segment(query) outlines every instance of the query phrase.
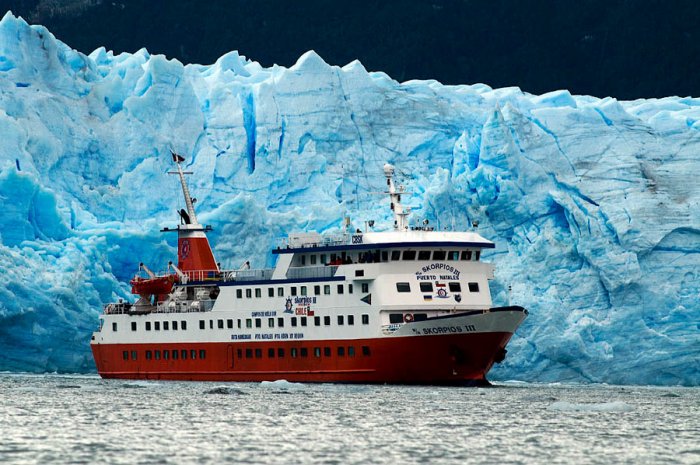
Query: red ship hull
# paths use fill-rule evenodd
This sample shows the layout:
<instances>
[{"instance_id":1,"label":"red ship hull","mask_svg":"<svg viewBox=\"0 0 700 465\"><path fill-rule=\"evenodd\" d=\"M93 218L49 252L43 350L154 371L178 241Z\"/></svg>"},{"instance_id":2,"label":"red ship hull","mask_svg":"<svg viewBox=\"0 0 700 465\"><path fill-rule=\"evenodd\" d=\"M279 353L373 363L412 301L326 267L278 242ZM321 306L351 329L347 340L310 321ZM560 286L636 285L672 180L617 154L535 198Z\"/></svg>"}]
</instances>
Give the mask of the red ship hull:
<instances>
[{"instance_id":1,"label":"red ship hull","mask_svg":"<svg viewBox=\"0 0 700 465\"><path fill-rule=\"evenodd\" d=\"M99 373L103 378L256 382L284 379L293 382L380 383L405 384L486 384L486 374L503 351L512 334L501 332L478 333L413 337L390 337L378 339L317 341L271 342L136 344L103 344L91 346ZM177 359L173 358L173 351L177 351ZM183 350L188 358L182 359ZM280 349L285 353L280 357Z\"/></svg>"}]
</instances>

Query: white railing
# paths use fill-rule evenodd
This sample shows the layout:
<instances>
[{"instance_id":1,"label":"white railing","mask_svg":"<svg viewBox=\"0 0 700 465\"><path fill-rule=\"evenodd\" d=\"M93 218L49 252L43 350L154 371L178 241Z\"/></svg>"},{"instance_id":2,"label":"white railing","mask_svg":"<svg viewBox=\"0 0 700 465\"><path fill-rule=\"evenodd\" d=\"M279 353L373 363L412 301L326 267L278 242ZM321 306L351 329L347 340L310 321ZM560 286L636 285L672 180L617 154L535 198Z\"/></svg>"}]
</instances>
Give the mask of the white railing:
<instances>
[{"instance_id":1,"label":"white railing","mask_svg":"<svg viewBox=\"0 0 700 465\"><path fill-rule=\"evenodd\" d=\"M311 267L305 266L307 267L290 267L287 272L287 279L297 279L320 278L327 278L335 276L338 266L317 266Z\"/></svg>"}]
</instances>

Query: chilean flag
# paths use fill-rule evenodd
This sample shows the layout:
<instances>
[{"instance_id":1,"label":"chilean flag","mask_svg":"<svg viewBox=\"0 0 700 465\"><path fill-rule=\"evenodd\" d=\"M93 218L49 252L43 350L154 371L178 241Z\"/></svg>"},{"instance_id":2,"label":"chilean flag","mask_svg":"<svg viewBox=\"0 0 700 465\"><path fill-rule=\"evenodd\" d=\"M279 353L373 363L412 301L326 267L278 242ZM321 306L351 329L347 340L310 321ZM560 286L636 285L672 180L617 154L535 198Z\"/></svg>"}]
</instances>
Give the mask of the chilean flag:
<instances>
[{"instance_id":1,"label":"chilean flag","mask_svg":"<svg viewBox=\"0 0 700 465\"><path fill-rule=\"evenodd\" d=\"M447 287L446 286L446 284L438 282L436 282L436 287L441 288Z\"/></svg>"}]
</instances>

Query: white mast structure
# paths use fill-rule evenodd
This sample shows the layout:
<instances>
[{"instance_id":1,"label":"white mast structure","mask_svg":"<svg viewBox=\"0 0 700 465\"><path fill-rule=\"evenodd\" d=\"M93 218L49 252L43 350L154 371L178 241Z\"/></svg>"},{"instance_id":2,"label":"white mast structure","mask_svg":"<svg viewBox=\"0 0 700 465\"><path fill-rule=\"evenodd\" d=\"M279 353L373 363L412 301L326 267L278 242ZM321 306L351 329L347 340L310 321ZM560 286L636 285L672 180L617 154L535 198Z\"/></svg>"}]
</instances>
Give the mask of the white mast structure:
<instances>
[{"instance_id":1,"label":"white mast structure","mask_svg":"<svg viewBox=\"0 0 700 465\"><path fill-rule=\"evenodd\" d=\"M386 163L383 168L389 189L388 194L390 195L391 203L391 210L393 211L394 219L394 229L398 231L408 231L408 222L407 218L410 213L410 207L407 207L405 211L401 203L401 194L405 193L405 189L403 185L400 185L397 190L393 180L395 169L393 165Z\"/></svg>"}]
</instances>

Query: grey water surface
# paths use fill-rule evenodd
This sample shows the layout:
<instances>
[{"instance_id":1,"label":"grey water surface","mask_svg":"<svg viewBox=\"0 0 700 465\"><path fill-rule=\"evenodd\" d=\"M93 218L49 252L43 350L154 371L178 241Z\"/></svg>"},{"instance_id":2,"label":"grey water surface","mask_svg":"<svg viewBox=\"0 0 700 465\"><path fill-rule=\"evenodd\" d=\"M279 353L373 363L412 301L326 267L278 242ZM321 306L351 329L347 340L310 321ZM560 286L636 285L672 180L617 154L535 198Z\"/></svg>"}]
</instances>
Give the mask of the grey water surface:
<instances>
[{"instance_id":1,"label":"grey water surface","mask_svg":"<svg viewBox=\"0 0 700 465\"><path fill-rule=\"evenodd\" d=\"M503 383L490 388L415 387L411 386L294 384L283 381L268 383L211 383L102 380L93 376L0 374L0 464L100 463L109 464L218 464L222 463L339 464L374 464L431 463L442 464L489 463L497 464L560 463L700 464L700 389L621 386Z\"/></svg>"}]
</instances>

